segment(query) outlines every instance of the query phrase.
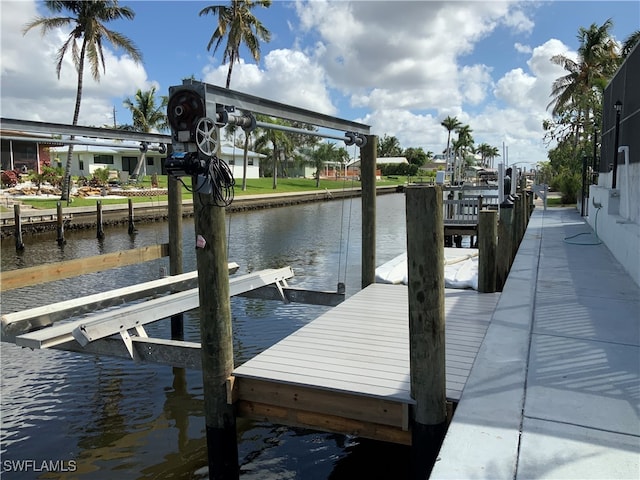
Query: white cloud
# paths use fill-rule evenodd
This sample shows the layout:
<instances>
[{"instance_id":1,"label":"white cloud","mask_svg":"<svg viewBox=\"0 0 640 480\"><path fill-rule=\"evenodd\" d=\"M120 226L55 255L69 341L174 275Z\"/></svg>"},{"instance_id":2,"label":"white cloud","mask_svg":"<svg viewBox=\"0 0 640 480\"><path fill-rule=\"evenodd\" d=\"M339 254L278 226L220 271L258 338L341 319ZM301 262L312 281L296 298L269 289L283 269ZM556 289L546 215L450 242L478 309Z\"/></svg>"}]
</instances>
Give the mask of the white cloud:
<instances>
[{"instance_id":1,"label":"white cloud","mask_svg":"<svg viewBox=\"0 0 640 480\"><path fill-rule=\"evenodd\" d=\"M517 41L514 45L515 50L520 53L527 54L528 54L532 53L532 49L529 45L525 45L518 42Z\"/></svg>"},{"instance_id":2,"label":"white cloud","mask_svg":"<svg viewBox=\"0 0 640 480\"><path fill-rule=\"evenodd\" d=\"M460 76L460 84L463 97L470 105L478 105L486 99L488 87L491 85L492 81L490 73L491 72L491 68L484 65L475 65L471 66L465 66L461 69Z\"/></svg>"},{"instance_id":3,"label":"white cloud","mask_svg":"<svg viewBox=\"0 0 640 480\"><path fill-rule=\"evenodd\" d=\"M518 9L513 9L508 12L504 18L504 23L510 28L514 31L518 33L528 33L532 31L534 27L534 23L522 10Z\"/></svg>"},{"instance_id":4,"label":"white cloud","mask_svg":"<svg viewBox=\"0 0 640 480\"><path fill-rule=\"evenodd\" d=\"M55 71L55 58L57 50L66 39L68 32L56 30L43 37L39 30L34 29L23 35L22 28L38 14L33 2L11 1L1 1L1 53L2 113L3 117L61 123L71 123L76 98L77 75L70 56L64 60L59 80ZM122 109L122 98L133 96L138 88L147 89L153 84L148 81L143 67L134 63L130 57L115 53L106 44L103 48L105 55L106 72L101 71L101 82L95 82L87 68L85 72L79 123L83 125L101 125L112 122L112 108Z\"/></svg>"},{"instance_id":5,"label":"white cloud","mask_svg":"<svg viewBox=\"0 0 640 480\"><path fill-rule=\"evenodd\" d=\"M327 86L324 71L307 56L303 52L284 49L270 51L264 59L264 69L260 69L256 64L247 64L242 61L234 65L230 88L265 98L330 115L335 115L337 111L331 100ZM225 85L228 65L215 67L209 65L203 69L203 82L219 85Z\"/></svg>"}]
</instances>

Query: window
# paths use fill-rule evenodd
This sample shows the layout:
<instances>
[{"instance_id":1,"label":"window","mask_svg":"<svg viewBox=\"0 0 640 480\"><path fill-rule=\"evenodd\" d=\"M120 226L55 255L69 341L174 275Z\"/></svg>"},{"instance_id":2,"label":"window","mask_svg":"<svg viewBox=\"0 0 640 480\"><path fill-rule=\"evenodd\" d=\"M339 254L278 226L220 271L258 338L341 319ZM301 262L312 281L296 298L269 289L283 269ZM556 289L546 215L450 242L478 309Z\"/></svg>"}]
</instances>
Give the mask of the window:
<instances>
[{"instance_id":1,"label":"window","mask_svg":"<svg viewBox=\"0 0 640 480\"><path fill-rule=\"evenodd\" d=\"M152 157L147 157L146 160L148 166L153 166L154 164L154 158Z\"/></svg>"},{"instance_id":2,"label":"window","mask_svg":"<svg viewBox=\"0 0 640 480\"><path fill-rule=\"evenodd\" d=\"M84 171L84 161L79 159L79 169L80 171Z\"/></svg>"},{"instance_id":3,"label":"window","mask_svg":"<svg viewBox=\"0 0 640 480\"><path fill-rule=\"evenodd\" d=\"M114 160L113 155L94 155L94 164L107 164L111 165L114 164Z\"/></svg>"},{"instance_id":4,"label":"window","mask_svg":"<svg viewBox=\"0 0 640 480\"><path fill-rule=\"evenodd\" d=\"M228 163L230 165L235 165L235 161L234 159L230 159Z\"/></svg>"},{"instance_id":5,"label":"window","mask_svg":"<svg viewBox=\"0 0 640 480\"><path fill-rule=\"evenodd\" d=\"M253 166L254 164L254 160L252 158L248 158L248 166Z\"/></svg>"}]
</instances>

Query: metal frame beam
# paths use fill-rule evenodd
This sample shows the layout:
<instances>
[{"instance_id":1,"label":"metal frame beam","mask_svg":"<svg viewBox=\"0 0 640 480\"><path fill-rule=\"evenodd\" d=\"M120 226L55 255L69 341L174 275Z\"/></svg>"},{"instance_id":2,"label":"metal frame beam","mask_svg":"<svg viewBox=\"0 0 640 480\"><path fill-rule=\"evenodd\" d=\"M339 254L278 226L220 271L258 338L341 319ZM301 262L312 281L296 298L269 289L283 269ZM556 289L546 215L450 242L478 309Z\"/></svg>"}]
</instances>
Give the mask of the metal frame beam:
<instances>
[{"instance_id":1,"label":"metal frame beam","mask_svg":"<svg viewBox=\"0 0 640 480\"><path fill-rule=\"evenodd\" d=\"M84 141L82 140L58 139L38 137L25 137L10 135L12 136L2 135L2 139L16 141L28 141L42 143L52 143L61 144L61 146L68 145L92 146L112 148L117 149L138 150L140 146L134 145L123 145L122 143L114 142L93 142L88 140ZM148 147L148 151L158 151L160 147Z\"/></svg>"},{"instance_id":2,"label":"metal frame beam","mask_svg":"<svg viewBox=\"0 0 640 480\"><path fill-rule=\"evenodd\" d=\"M217 105L232 106L241 110L300 122L330 129L369 135L371 126L364 124L346 120L262 98L256 96L188 79L183 81L183 87L196 86L204 87L206 94L207 112L217 112ZM182 87L171 87L171 89L177 89Z\"/></svg>"},{"instance_id":3,"label":"metal frame beam","mask_svg":"<svg viewBox=\"0 0 640 480\"><path fill-rule=\"evenodd\" d=\"M141 132L133 132L122 130L105 128L81 126L74 126L63 124L22 120L7 118L0 118L0 131L17 131L29 133L38 133L56 135L85 136L83 137L123 140L129 140L138 142L161 143L171 143L171 136L162 134L147 133ZM39 140L42 142L49 141L45 137ZM52 138L51 141L57 141Z\"/></svg>"}]
</instances>

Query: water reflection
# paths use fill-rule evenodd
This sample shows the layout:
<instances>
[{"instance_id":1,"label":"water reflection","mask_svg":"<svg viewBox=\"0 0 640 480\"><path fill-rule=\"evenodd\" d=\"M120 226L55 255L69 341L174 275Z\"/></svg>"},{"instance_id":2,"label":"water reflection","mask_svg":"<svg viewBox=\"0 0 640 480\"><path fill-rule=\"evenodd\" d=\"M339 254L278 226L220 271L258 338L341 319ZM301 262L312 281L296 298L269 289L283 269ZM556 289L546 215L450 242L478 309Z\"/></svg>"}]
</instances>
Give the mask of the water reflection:
<instances>
[{"instance_id":1,"label":"water reflection","mask_svg":"<svg viewBox=\"0 0 640 480\"><path fill-rule=\"evenodd\" d=\"M54 351L32 351L2 342L0 454L3 460L77 460L77 471L52 474L29 472L3 472L9 478L127 479L132 478L207 478L207 459L201 371L137 364L124 360ZM290 265L296 274L289 284L306 288L335 289L337 282L346 280L347 296L360 289L360 203L346 200L229 215L229 260L240 263L240 274L262 269ZM238 419L238 433L242 478L281 479L403 478L408 449L343 436ZM58 247L55 233L25 237L25 251L17 255L12 239L2 240L2 271L168 242L166 223L137 224L137 233L129 235L126 227L105 227L105 238L98 242L94 230L67 231L65 247ZM236 366L250 358L318 316L327 308L234 297L231 302ZM2 312L10 312L159 278L161 268L168 270L168 259L159 260L7 292L2 297ZM378 197L377 242L377 263L381 263L404 251L404 198L401 194ZM191 219L184 223L184 270L195 270L195 236ZM199 341L199 320L197 310L184 314L185 341ZM147 327L150 336L169 338L169 322L157 322Z\"/></svg>"}]
</instances>

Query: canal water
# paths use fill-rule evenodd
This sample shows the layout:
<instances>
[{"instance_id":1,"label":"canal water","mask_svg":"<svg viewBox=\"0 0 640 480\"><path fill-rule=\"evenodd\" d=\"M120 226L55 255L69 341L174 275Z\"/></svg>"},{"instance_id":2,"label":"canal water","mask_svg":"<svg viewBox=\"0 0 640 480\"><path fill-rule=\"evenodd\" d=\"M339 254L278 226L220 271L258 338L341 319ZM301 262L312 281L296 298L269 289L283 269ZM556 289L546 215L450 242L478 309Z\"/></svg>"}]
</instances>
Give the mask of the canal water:
<instances>
[{"instance_id":1,"label":"canal water","mask_svg":"<svg viewBox=\"0 0 640 480\"><path fill-rule=\"evenodd\" d=\"M207 457L201 372L154 365L137 365L131 361L48 350L33 351L2 342L1 347L0 465L3 480L41 478L90 479L207 479ZM326 290L335 289L338 282L345 282L347 297L361 289L361 208L360 199L316 203L228 215L228 259L241 265L238 274L290 265L296 276L288 282L293 286ZM301 479L406 478L409 459L409 448L351 437L238 419L239 455L242 479ZM97 240L94 230L67 232L67 245L58 247L54 233L25 237L25 252L16 253L12 238L2 242L2 271L168 242L167 223L138 224L136 235L130 236L125 227L108 228L104 240ZM236 366L242 363L320 315L327 308L252 299L231 298ZM168 269L168 258L8 292L2 295L2 313L10 312L155 279ZM394 194L377 197L377 265L381 264L406 250L404 195ZM184 271L196 270L193 220L184 219ZM185 314L185 340L199 341L199 330L197 310ZM160 321L147 327L150 336L170 338L169 321Z\"/></svg>"}]
</instances>

